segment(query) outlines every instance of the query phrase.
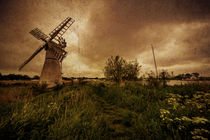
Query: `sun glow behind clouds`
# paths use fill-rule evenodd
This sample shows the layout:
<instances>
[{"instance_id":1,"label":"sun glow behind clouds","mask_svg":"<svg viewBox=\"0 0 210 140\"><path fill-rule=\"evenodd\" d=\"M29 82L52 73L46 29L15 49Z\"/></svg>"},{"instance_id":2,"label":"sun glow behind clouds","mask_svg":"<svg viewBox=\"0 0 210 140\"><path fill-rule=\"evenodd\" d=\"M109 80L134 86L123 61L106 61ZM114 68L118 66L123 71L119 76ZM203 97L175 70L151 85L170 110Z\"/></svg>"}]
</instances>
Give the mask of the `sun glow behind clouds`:
<instances>
[{"instance_id":1,"label":"sun glow behind clouds","mask_svg":"<svg viewBox=\"0 0 210 140\"><path fill-rule=\"evenodd\" d=\"M69 34L68 41L67 41L70 45L77 46L79 42L79 40L78 35L74 32L72 32Z\"/></svg>"},{"instance_id":2,"label":"sun glow behind clouds","mask_svg":"<svg viewBox=\"0 0 210 140\"><path fill-rule=\"evenodd\" d=\"M70 26L70 31L65 34L67 35L63 36L66 38L67 46L66 50L68 53L67 57L64 59L63 64L63 69L65 66L65 70L63 72L68 76L76 76L74 77L83 76L89 76L91 77L93 73L100 73L101 75L101 70L89 67L83 60L84 59L82 55L83 55L85 47L82 40L85 35L86 37L88 30L87 26L88 18L83 18L85 19L81 19L75 20L75 21L71 28ZM95 75L98 76L102 76L100 75Z\"/></svg>"},{"instance_id":3,"label":"sun glow behind clouds","mask_svg":"<svg viewBox=\"0 0 210 140\"><path fill-rule=\"evenodd\" d=\"M84 71L89 69L89 67L81 62L80 58L78 54L79 53L70 53L67 57L65 61L64 60L64 64L66 64L70 66L71 66L71 68L78 71L79 70Z\"/></svg>"},{"instance_id":4,"label":"sun glow behind clouds","mask_svg":"<svg viewBox=\"0 0 210 140\"><path fill-rule=\"evenodd\" d=\"M67 75L72 76L81 76L81 73L89 73L95 70L91 70L88 66L88 65L83 62L82 59L82 55L81 51L83 51L84 46L83 46L81 38L87 31L88 30L85 30L88 20L87 19L89 18L86 18L82 19L77 19L70 28L70 31L66 31L68 32L64 35L65 40L66 38L67 45L66 52L67 50L68 54L66 58L64 59L63 63L63 67L65 67L64 73ZM82 76L84 76L83 74Z\"/></svg>"},{"instance_id":5,"label":"sun glow behind clouds","mask_svg":"<svg viewBox=\"0 0 210 140\"><path fill-rule=\"evenodd\" d=\"M64 72L66 76L73 76L77 77L84 76L90 76L91 78L92 74L93 73L101 73L101 71L99 70L93 69L95 68L90 68L89 66L82 62L81 58L79 54L80 53L70 53L63 62L63 67L65 67L65 71ZM100 75L95 75L98 76L103 77Z\"/></svg>"}]
</instances>

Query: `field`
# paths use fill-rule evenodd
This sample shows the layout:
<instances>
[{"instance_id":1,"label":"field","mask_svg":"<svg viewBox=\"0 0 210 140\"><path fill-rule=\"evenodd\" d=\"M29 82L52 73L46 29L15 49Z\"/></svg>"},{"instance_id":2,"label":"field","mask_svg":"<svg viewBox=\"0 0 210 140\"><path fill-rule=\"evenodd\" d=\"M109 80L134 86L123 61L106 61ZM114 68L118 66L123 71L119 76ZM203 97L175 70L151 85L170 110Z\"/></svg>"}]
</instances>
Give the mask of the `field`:
<instances>
[{"instance_id":1,"label":"field","mask_svg":"<svg viewBox=\"0 0 210 140\"><path fill-rule=\"evenodd\" d=\"M164 87L160 86L144 85L137 82L126 82L122 85L117 85L113 83L104 81L89 81L76 84L67 84L64 86L59 85L51 89L47 89L45 85L38 85L35 83L28 83L0 85L0 135L1 139L70 139L156 139L208 139L210 132L209 128L210 122L210 85L193 84L168 86Z\"/></svg>"}]
</instances>

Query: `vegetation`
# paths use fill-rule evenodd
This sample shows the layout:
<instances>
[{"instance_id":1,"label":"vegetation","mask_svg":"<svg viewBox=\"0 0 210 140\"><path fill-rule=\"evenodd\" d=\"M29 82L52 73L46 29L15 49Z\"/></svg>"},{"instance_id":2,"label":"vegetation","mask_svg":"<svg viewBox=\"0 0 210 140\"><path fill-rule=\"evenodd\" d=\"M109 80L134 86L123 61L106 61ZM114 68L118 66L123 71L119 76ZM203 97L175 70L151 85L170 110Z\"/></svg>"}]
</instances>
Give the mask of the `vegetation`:
<instances>
[{"instance_id":1,"label":"vegetation","mask_svg":"<svg viewBox=\"0 0 210 140\"><path fill-rule=\"evenodd\" d=\"M3 87L0 88L1 92L7 95L11 95L8 99L16 95L18 99L7 102L1 102L0 107L0 135L1 139L161 139L208 139L210 133L209 129L210 119L209 113L210 93L210 85L190 85L168 86L164 88L151 85L143 85L139 82L125 82L125 85L121 85L115 84L108 81L104 82L91 82L73 85L59 86L52 89L46 89L44 85L19 85ZM40 90L33 90L37 88Z\"/></svg>"},{"instance_id":2,"label":"vegetation","mask_svg":"<svg viewBox=\"0 0 210 140\"><path fill-rule=\"evenodd\" d=\"M139 73L140 67L138 62L136 61L132 61L128 62L124 59L122 57L118 56L115 57L111 56L112 57L108 58L106 65L104 69L104 74L107 79L112 80L118 83L118 84L122 82L122 80L137 80Z\"/></svg>"},{"instance_id":3,"label":"vegetation","mask_svg":"<svg viewBox=\"0 0 210 140\"><path fill-rule=\"evenodd\" d=\"M208 77L199 77L200 74L197 72L192 73L180 74L179 74L172 79L183 80L187 79L200 80L204 80L204 79L208 80Z\"/></svg>"},{"instance_id":4,"label":"vegetation","mask_svg":"<svg viewBox=\"0 0 210 140\"><path fill-rule=\"evenodd\" d=\"M35 80L39 79L39 76L36 75L32 78L29 76L28 75L14 74L2 75L0 72L0 80Z\"/></svg>"},{"instance_id":5,"label":"vegetation","mask_svg":"<svg viewBox=\"0 0 210 140\"><path fill-rule=\"evenodd\" d=\"M159 77L162 82L163 87L166 87L167 86L167 82L171 76L170 75L166 70L162 70L160 73Z\"/></svg>"},{"instance_id":6,"label":"vegetation","mask_svg":"<svg viewBox=\"0 0 210 140\"><path fill-rule=\"evenodd\" d=\"M200 139L207 140L210 135L209 127L210 123L209 107L210 103L210 85L199 85L199 83L192 85L182 85L168 86L166 82L170 79L188 79L194 76L198 81L199 73L185 74L174 77L164 70L161 71L158 79L153 72L148 73L147 84L142 84L138 78L139 72L141 67L137 61L127 61L120 56L112 57L107 60L104 72L107 79L92 78L98 80L84 81L91 78L82 77L76 79L80 82L74 83L74 78L63 77L64 80L72 81L67 85L58 85L50 89L47 88L47 84L25 83L11 83L7 84L3 83L0 84L0 135L1 139L92 139L180 139ZM31 78L26 75L17 75L13 74L5 75L0 75L0 80L24 80L39 79L38 75ZM124 84L119 84L124 80Z\"/></svg>"}]
</instances>

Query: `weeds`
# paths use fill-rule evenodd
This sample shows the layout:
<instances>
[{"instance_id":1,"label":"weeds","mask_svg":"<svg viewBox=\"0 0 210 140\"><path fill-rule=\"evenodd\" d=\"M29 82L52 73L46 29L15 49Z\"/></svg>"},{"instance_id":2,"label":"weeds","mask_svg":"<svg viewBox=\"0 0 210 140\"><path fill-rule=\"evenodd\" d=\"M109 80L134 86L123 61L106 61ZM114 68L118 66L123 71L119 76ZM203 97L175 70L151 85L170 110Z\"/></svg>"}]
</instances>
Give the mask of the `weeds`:
<instances>
[{"instance_id":1,"label":"weeds","mask_svg":"<svg viewBox=\"0 0 210 140\"><path fill-rule=\"evenodd\" d=\"M43 84L36 84L32 85L32 87L33 95L36 96L40 94L45 93L47 90L47 86L49 86L45 83L41 83Z\"/></svg>"},{"instance_id":2,"label":"weeds","mask_svg":"<svg viewBox=\"0 0 210 140\"><path fill-rule=\"evenodd\" d=\"M17 87L13 94L24 95L33 94L32 98L23 98L11 103L0 104L0 111L1 115L0 124L0 133L1 139L196 139L201 138L206 139L209 135L209 103L210 97L208 92L210 86L193 85L169 86L162 88L150 85L142 85L136 82L129 82L122 86L117 85L104 82L89 82L89 83L73 85L59 86L47 91L45 86L37 85L29 87ZM0 90L10 93L12 89L2 89Z\"/></svg>"}]
</instances>

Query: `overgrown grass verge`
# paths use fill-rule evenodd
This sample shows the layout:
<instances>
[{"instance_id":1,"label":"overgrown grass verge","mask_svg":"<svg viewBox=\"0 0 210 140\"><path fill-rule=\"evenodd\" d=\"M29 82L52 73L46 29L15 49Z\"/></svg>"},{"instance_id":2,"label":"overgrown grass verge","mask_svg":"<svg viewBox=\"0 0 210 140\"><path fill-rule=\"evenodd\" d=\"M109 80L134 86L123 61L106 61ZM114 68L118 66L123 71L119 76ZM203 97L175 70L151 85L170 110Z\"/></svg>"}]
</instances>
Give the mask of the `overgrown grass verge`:
<instances>
[{"instance_id":1,"label":"overgrown grass verge","mask_svg":"<svg viewBox=\"0 0 210 140\"><path fill-rule=\"evenodd\" d=\"M208 138L209 134L209 107L210 99L209 86L193 85L169 86L165 88L142 85L134 82L129 82L122 86L106 83L91 82L83 84L73 85L58 87L52 90L46 90L42 89L38 90L32 90L32 94L37 95L30 98L25 98L17 102L0 104L0 111L1 115L0 124L0 137L3 139L92 139L176 139L191 139Z\"/></svg>"}]
</instances>

